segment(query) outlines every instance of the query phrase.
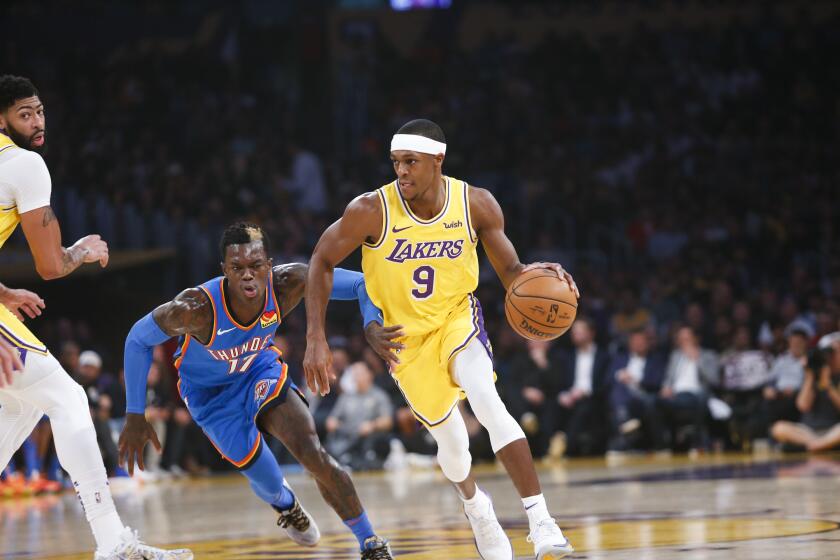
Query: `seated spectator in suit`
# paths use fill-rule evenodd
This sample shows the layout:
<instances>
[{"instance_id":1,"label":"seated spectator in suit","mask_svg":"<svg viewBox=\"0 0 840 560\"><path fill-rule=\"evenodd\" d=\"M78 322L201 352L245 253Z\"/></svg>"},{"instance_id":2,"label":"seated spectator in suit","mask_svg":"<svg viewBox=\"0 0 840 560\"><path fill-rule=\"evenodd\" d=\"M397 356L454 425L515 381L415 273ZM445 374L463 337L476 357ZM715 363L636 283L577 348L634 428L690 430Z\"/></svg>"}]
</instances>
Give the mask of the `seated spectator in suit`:
<instances>
[{"instance_id":1,"label":"seated spectator in suit","mask_svg":"<svg viewBox=\"0 0 840 560\"><path fill-rule=\"evenodd\" d=\"M671 444L682 445L684 438L685 430L674 430L688 424L694 433L691 443L692 448L703 447L708 445L707 416L707 405L710 388L717 385L719 376L719 359L715 352L701 347L693 329L684 325L678 329L675 335L675 347L670 356L666 370L665 379L657 401L657 407L664 418L667 430L672 432Z\"/></svg>"},{"instance_id":2,"label":"seated spectator in suit","mask_svg":"<svg viewBox=\"0 0 840 560\"><path fill-rule=\"evenodd\" d=\"M803 325L792 325L787 334L787 350L773 361L771 369L771 383L764 388L763 395L767 411L766 415L771 426L776 422L782 420L793 422L799 422L800 412L796 405L797 395L804 382L808 343L810 335Z\"/></svg>"},{"instance_id":3,"label":"seated spectator in suit","mask_svg":"<svg viewBox=\"0 0 840 560\"><path fill-rule=\"evenodd\" d=\"M535 456L540 457L547 453L550 439L556 422L557 407L556 400L559 392L560 376L562 369L563 353L553 341L535 340L527 340L527 352L519 352L512 360L510 369L512 377L521 381L521 410L517 418L525 431Z\"/></svg>"},{"instance_id":4,"label":"seated spectator in suit","mask_svg":"<svg viewBox=\"0 0 840 560\"><path fill-rule=\"evenodd\" d=\"M661 355L651 351L650 337L644 330L636 330L629 335L627 347L627 351L622 352L613 359L610 369L610 375L612 382L610 393L610 407L613 424L613 437L611 448L617 451L625 450L639 444L645 447L658 449L663 446L661 421L657 415L656 398L665 376L665 363Z\"/></svg>"},{"instance_id":5,"label":"seated spectator in suit","mask_svg":"<svg viewBox=\"0 0 840 560\"><path fill-rule=\"evenodd\" d=\"M602 453L606 446L606 434L608 430L606 419L607 396L610 384L608 372L610 358L607 350L595 343L595 330L592 321L587 318L578 318L571 330L573 349L566 354L561 373L562 379L559 393L556 398L559 430L566 434L566 449L570 455L588 455Z\"/></svg>"},{"instance_id":6,"label":"seated spectator in suit","mask_svg":"<svg viewBox=\"0 0 840 560\"><path fill-rule=\"evenodd\" d=\"M803 447L811 452L821 452L840 447L840 331L821 337L816 351L805 370L804 382L795 402L802 415L801 423L778 421L771 427L771 434L779 442L797 448Z\"/></svg>"}]
</instances>

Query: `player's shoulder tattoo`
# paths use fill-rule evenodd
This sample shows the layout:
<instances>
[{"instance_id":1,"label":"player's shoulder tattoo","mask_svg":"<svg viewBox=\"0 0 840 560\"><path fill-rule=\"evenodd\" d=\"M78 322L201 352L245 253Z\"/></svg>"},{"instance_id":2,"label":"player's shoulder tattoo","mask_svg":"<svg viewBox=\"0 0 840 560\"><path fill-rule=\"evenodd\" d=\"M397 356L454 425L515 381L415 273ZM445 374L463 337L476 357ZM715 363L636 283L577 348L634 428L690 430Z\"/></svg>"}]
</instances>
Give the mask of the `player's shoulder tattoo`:
<instances>
[{"instance_id":1,"label":"player's shoulder tattoo","mask_svg":"<svg viewBox=\"0 0 840 560\"><path fill-rule=\"evenodd\" d=\"M46 206L44 210L42 221L42 227L48 227L52 222L58 220L51 206Z\"/></svg>"}]
</instances>

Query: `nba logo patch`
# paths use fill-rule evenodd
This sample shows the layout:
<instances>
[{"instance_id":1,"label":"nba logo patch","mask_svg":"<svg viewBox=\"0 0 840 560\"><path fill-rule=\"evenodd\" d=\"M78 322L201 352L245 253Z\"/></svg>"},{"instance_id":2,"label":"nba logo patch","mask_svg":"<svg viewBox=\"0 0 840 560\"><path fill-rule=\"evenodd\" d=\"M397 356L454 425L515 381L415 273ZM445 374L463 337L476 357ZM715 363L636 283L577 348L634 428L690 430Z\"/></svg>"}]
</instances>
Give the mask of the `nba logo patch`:
<instances>
[{"instance_id":1,"label":"nba logo patch","mask_svg":"<svg viewBox=\"0 0 840 560\"><path fill-rule=\"evenodd\" d=\"M260 318L260 327L265 328L278 323L278 315L276 311L272 310L273 311L268 311L262 314Z\"/></svg>"},{"instance_id":2,"label":"nba logo patch","mask_svg":"<svg viewBox=\"0 0 840 560\"><path fill-rule=\"evenodd\" d=\"M277 383L277 379L265 379L258 382L255 387L254 394L254 398L255 402L259 403L263 401L270 394L272 386Z\"/></svg>"}]
</instances>

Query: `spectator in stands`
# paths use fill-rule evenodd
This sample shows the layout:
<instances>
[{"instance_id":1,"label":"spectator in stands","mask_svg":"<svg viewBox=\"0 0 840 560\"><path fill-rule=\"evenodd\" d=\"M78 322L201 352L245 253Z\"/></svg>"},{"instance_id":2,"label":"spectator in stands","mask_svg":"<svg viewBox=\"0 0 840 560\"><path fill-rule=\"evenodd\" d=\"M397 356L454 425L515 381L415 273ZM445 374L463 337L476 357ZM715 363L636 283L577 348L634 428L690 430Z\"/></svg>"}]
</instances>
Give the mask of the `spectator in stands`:
<instances>
[{"instance_id":1,"label":"spectator in stands","mask_svg":"<svg viewBox=\"0 0 840 560\"><path fill-rule=\"evenodd\" d=\"M670 431L672 445L682 445L686 442L689 429L692 436L690 444L693 448L704 447L708 444L708 433L706 425L707 411L707 402L711 387L716 386L718 382L719 359L715 352L701 347L691 327L682 326L675 333L675 347L670 356L666 370L665 379L656 404L666 423L666 429ZM686 426L688 429L677 429Z\"/></svg>"},{"instance_id":2,"label":"spectator in stands","mask_svg":"<svg viewBox=\"0 0 840 560\"><path fill-rule=\"evenodd\" d=\"M562 382L555 402L559 405L557 426L565 436L565 446L569 455L587 455L604 452L607 428L606 413L607 396L610 385L610 380L608 375L609 357L607 350L595 343L595 330L592 320L586 317L581 317L576 320L571 330L573 349L567 353L561 370ZM557 454L556 449L562 444L551 442L555 447L553 455Z\"/></svg>"},{"instance_id":3,"label":"spectator in stands","mask_svg":"<svg viewBox=\"0 0 840 560\"><path fill-rule=\"evenodd\" d=\"M613 342L626 346L628 337L632 332L641 330L647 327L651 320L651 316L650 312L639 304L637 289L625 288L621 291L619 307L617 312L613 314L610 323L610 330Z\"/></svg>"},{"instance_id":4,"label":"spectator in stands","mask_svg":"<svg viewBox=\"0 0 840 560\"><path fill-rule=\"evenodd\" d=\"M321 159L314 153L304 149L295 141L290 141L287 146L289 156L291 160L291 175L284 183L284 188L294 196L296 206L302 210L316 214L321 214L327 209L327 203L326 190Z\"/></svg>"},{"instance_id":5,"label":"spectator in stands","mask_svg":"<svg viewBox=\"0 0 840 560\"><path fill-rule=\"evenodd\" d=\"M384 391L374 385L373 375L367 363L359 361L349 367L346 374L354 377L356 391L352 393L343 393L338 399L326 422L327 434L326 446L328 451L342 463L358 470L381 468L390 448L389 442L392 425L392 409L390 401Z\"/></svg>"},{"instance_id":6,"label":"spectator in stands","mask_svg":"<svg viewBox=\"0 0 840 560\"><path fill-rule=\"evenodd\" d=\"M526 344L527 352L518 351L511 361L509 375L521 385L521 397L506 403L513 416L518 419L528 437L534 457L544 456L547 452L553 429L557 422L557 409L556 400L559 392L560 372L562 367L563 356L560 349L553 341L535 340L528 340Z\"/></svg>"},{"instance_id":7,"label":"spectator in stands","mask_svg":"<svg viewBox=\"0 0 840 560\"><path fill-rule=\"evenodd\" d=\"M738 448L749 449L753 439L766 436L767 430L767 421L763 414L764 410L762 393L765 387L769 385L771 358L764 351L754 348L750 329L748 325L749 313L742 309L737 320L739 324L735 331L732 347L725 352L721 359L722 372L721 383L723 398L732 410L729 434L733 439L732 443Z\"/></svg>"},{"instance_id":8,"label":"spectator in stands","mask_svg":"<svg viewBox=\"0 0 840 560\"><path fill-rule=\"evenodd\" d=\"M790 422L797 422L800 417L800 413L796 405L797 395L804 381L808 342L810 338L810 332L802 325L794 325L789 330L787 337L788 348L786 352L775 359L770 372L771 382L765 387L763 394L767 409L766 415L771 426L776 422L782 420Z\"/></svg>"},{"instance_id":9,"label":"spectator in stands","mask_svg":"<svg viewBox=\"0 0 840 560\"><path fill-rule=\"evenodd\" d=\"M110 416L113 405L112 401L107 391L113 384L113 378L107 375L102 376L102 360L98 353L91 350L81 352L75 359L74 343L67 342L62 349L62 353L69 362L75 361L77 365L74 375L75 380L79 383L86 392L96 433L97 439L108 473L112 475L116 472L118 464L118 449L110 427Z\"/></svg>"},{"instance_id":10,"label":"spectator in stands","mask_svg":"<svg viewBox=\"0 0 840 560\"><path fill-rule=\"evenodd\" d=\"M330 380L330 390L327 394L322 396L316 393L312 393L306 388L306 395L313 412L313 417L319 437L323 442L327 440L327 420L342 392L342 378L350 362L349 355L346 349L340 346L331 347L332 360L331 364L332 376Z\"/></svg>"},{"instance_id":11,"label":"spectator in stands","mask_svg":"<svg viewBox=\"0 0 840 560\"><path fill-rule=\"evenodd\" d=\"M662 425L657 413L656 400L665 375L665 361L661 355L651 351L650 337L645 330L636 330L629 335L626 351L621 352L614 357L610 369L610 375L613 380L610 393L610 408L613 425L611 449L621 451L642 445L643 447L658 449L664 445L662 438Z\"/></svg>"},{"instance_id":12,"label":"spectator in stands","mask_svg":"<svg viewBox=\"0 0 840 560\"><path fill-rule=\"evenodd\" d=\"M771 434L777 441L795 448L804 448L811 452L827 451L840 446L840 331L821 337L817 349L805 370L804 381L795 403L802 414L801 423L778 421L772 426Z\"/></svg>"},{"instance_id":13,"label":"spectator in stands","mask_svg":"<svg viewBox=\"0 0 840 560\"><path fill-rule=\"evenodd\" d=\"M172 411L172 401L168 381L163 374L163 366L158 362L153 362L150 367L147 383L146 400L146 418L155 430L162 445L166 446L167 436L167 427ZM146 451L145 471L139 471L153 478L158 474L161 461L161 455L149 446Z\"/></svg>"}]
</instances>

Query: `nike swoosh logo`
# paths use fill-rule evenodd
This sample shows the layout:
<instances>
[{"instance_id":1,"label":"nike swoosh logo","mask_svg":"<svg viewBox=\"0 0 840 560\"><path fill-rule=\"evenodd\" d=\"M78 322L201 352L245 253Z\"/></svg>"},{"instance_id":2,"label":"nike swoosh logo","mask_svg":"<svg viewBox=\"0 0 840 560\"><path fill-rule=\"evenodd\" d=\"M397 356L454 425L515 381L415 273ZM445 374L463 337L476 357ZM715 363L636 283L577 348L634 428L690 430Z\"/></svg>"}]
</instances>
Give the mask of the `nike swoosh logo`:
<instances>
[{"instance_id":1,"label":"nike swoosh logo","mask_svg":"<svg viewBox=\"0 0 840 560\"><path fill-rule=\"evenodd\" d=\"M408 229L412 227L411 225L401 228L397 228L395 225L392 229L393 234L394 233L398 233L404 230Z\"/></svg>"},{"instance_id":2,"label":"nike swoosh logo","mask_svg":"<svg viewBox=\"0 0 840 560\"><path fill-rule=\"evenodd\" d=\"M232 331L236 329L236 327L225 330L219 329L217 331L217 335L221 336L222 335Z\"/></svg>"}]
</instances>

